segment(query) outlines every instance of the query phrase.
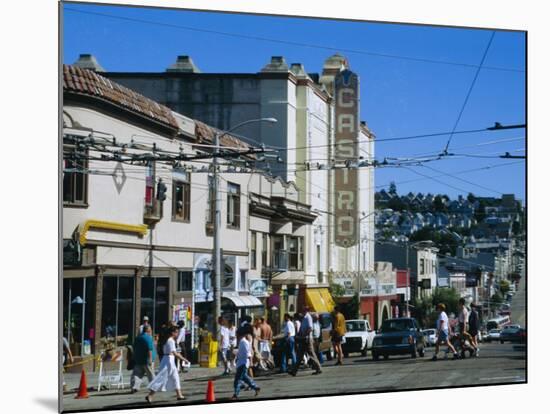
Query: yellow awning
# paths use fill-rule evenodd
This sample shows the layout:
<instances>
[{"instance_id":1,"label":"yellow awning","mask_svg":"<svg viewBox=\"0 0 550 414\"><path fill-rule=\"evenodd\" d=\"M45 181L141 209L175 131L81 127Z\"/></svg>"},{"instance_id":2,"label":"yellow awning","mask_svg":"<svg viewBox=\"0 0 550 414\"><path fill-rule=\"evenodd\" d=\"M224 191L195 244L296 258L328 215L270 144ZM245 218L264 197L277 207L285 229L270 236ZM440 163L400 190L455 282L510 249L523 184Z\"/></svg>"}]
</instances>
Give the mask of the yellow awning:
<instances>
[{"instance_id":1,"label":"yellow awning","mask_svg":"<svg viewBox=\"0 0 550 414\"><path fill-rule=\"evenodd\" d=\"M334 302L327 288L307 288L306 291L306 302L309 307L314 311L318 313L325 312L332 312L334 306Z\"/></svg>"},{"instance_id":2,"label":"yellow awning","mask_svg":"<svg viewBox=\"0 0 550 414\"><path fill-rule=\"evenodd\" d=\"M122 223L105 221L101 220L88 220L80 225L79 229L80 237L80 244L84 246L88 242L87 238L87 234L88 230L92 228L99 229L135 233L140 236L144 236L147 232L149 226L141 224L139 225L133 225Z\"/></svg>"}]
</instances>

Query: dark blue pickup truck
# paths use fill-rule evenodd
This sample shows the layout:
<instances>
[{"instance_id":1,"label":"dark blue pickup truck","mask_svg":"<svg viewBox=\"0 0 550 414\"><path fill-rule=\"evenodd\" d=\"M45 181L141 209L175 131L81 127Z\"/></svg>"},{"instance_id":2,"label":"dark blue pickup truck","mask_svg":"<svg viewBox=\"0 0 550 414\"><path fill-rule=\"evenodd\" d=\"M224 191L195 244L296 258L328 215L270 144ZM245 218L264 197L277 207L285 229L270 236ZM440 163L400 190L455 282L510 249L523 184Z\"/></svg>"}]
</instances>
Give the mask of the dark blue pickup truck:
<instances>
[{"instance_id":1,"label":"dark blue pickup truck","mask_svg":"<svg viewBox=\"0 0 550 414\"><path fill-rule=\"evenodd\" d=\"M409 354L413 359L418 355L423 357L426 344L424 336L417 322L414 318L395 318L383 321L381 327L373 341L372 352L372 356L374 360L378 360L381 355L386 359L391 355L398 355Z\"/></svg>"}]
</instances>

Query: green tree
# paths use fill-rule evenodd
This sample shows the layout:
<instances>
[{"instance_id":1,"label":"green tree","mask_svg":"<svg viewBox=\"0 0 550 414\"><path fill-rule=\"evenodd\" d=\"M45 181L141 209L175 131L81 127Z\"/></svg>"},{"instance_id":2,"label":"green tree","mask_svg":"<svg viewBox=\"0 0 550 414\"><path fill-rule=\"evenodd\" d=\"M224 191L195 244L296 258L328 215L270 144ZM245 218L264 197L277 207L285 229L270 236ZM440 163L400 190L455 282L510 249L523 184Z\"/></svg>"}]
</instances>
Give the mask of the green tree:
<instances>
[{"instance_id":1,"label":"green tree","mask_svg":"<svg viewBox=\"0 0 550 414\"><path fill-rule=\"evenodd\" d=\"M345 288L340 284L331 282L329 286L329 290L333 298L336 299L341 298L345 293Z\"/></svg>"},{"instance_id":2,"label":"green tree","mask_svg":"<svg viewBox=\"0 0 550 414\"><path fill-rule=\"evenodd\" d=\"M434 198L433 205L434 211L443 213L448 211L446 210L448 210L446 205L442 196L438 195Z\"/></svg>"},{"instance_id":3,"label":"green tree","mask_svg":"<svg viewBox=\"0 0 550 414\"><path fill-rule=\"evenodd\" d=\"M504 298L509 291L510 289L510 282L507 280L501 280L499 284L499 290Z\"/></svg>"},{"instance_id":4,"label":"green tree","mask_svg":"<svg viewBox=\"0 0 550 414\"><path fill-rule=\"evenodd\" d=\"M500 307L500 306L503 302L503 298L501 294L497 291L491 298L490 308L492 312L493 311L494 311Z\"/></svg>"},{"instance_id":5,"label":"green tree","mask_svg":"<svg viewBox=\"0 0 550 414\"><path fill-rule=\"evenodd\" d=\"M390 184L388 193L394 195L398 194L397 193L397 189L396 185L394 181L393 180Z\"/></svg>"},{"instance_id":6,"label":"green tree","mask_svg":"<svg viewBox=\"0 0 550 414\"><path fill-rule=\"evenodd\" d=\"M471 203L473 204L476 200L476 198L474 194L470 192L467 197L467 200Z\"/></svg>"}]
</instances>

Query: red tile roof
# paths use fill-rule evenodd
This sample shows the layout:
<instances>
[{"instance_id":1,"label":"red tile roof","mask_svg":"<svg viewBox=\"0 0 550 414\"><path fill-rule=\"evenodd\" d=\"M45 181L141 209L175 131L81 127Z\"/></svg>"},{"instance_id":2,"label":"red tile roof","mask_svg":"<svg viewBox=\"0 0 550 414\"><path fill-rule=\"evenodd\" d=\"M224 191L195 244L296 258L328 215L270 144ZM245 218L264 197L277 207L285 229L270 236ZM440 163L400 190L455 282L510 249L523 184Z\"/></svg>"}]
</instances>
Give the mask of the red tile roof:
<instances>
[{"instance_id":1,"label":"red tile roof","mask_svg":"<svg viewBox=\"0 0 550 414\"><path fill-rule=\"evenodd\" d=\"M139 114L173 129L178 129L178 125L169 108L150 99L104 77L92 71L69 65L63 65L63 88L64 92L68 92L96 97L114 104L132 112Z\"/></svg>"},{"instance_id":2,"label":"red tile roof","mask_svg":"<svg viewBox=\"0 0 550 414\"><path fill-rule=\"evenodd\" d=\"M202 142L213 143L215 131L220 132L221 131L202 122L195 120L195 135L198 142ZM241 140L229 134L224 134L220 139L220 146L232 147L239 150L246 150L251 147Z\"/></svg>"}]
</instances>

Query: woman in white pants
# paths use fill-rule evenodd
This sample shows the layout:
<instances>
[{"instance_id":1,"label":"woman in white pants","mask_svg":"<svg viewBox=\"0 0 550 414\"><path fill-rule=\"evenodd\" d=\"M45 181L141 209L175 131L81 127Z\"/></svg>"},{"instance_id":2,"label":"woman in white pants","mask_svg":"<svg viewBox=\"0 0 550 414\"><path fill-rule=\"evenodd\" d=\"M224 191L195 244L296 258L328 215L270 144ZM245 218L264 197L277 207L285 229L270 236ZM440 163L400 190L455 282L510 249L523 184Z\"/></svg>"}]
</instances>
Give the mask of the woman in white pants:
<instances>
[{"instance_id":1,"label":"woman in white pants","mask_svg":"<svg viewBox=\"0 0 550 414\"><path fill-rule=\"evenodd\" d=\"M176 351L176 345L175 341L179 333L177 326L172 326L168 328L168 337L162 348L163 352L163 356L160 364L158 373L148 387L150 391L146 399L147 402L152 403L152 398L155 393L159 391L176 391L177 400L181 400L185 399L181 392L180 380L178 370L176 366L175 359L177 358L182 361L188 362L181 354Z\"/></svg>"}]
</instances>

